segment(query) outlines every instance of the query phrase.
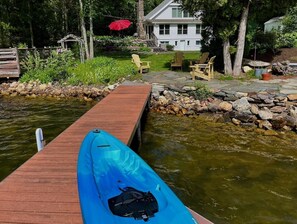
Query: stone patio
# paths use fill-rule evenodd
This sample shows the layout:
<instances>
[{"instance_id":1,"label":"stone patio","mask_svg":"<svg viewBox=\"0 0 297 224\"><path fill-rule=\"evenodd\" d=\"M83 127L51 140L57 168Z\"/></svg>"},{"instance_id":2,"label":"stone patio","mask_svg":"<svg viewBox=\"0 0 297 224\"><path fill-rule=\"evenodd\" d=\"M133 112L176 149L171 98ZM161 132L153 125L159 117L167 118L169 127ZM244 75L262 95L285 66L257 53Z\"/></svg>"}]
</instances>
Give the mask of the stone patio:
<instances>
[{"instance_id":1,"label":"stone patio","mask_svg":"<svg viewBox=\"0 0 297 224\"><path fill-rule=\"evenodd\" d=\"M297 77L288 78L284 79L284 77L280 76L268 81L253 79L244 81L236 80L229 80L223 81L216 79L209 81L201 80L197 80L210 88L216 91L222 90L226 91L247 92L270 92L288 94L297 94ZM174 86L181 89L185 86L189 86L194 85L195 81L192 80L189 72L161 71L163 72L152 72L143 74L143 80L150 83L156 83L165 84L169 86Z\"/></svg>"}]
</instances>

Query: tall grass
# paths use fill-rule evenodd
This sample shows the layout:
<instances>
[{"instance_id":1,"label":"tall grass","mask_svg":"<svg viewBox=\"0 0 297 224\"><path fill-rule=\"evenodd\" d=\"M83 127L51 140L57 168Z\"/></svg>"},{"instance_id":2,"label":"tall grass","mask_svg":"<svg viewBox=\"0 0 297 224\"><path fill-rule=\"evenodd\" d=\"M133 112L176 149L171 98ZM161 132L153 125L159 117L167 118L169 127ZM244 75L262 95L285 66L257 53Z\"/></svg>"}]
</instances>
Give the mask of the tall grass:
<instances>
[{"instance_id":1,"label":"tall grass","mask_svg":"<svg viewBox=\"0 0 297 224\"><path fill-rule=\"evenodd\" d=\"M106 57L96 57L95 59L89 60L84 63L80 64L76 67L68 68L69 77L67 81L68 83L73 85L84 84L88 85L93 84L104 84L113 83L119 80L120 78L135 74L136 73L135 69L131 63L127 63L123 61L119 61L112 58Z\"/></svg>"}]
</instances>

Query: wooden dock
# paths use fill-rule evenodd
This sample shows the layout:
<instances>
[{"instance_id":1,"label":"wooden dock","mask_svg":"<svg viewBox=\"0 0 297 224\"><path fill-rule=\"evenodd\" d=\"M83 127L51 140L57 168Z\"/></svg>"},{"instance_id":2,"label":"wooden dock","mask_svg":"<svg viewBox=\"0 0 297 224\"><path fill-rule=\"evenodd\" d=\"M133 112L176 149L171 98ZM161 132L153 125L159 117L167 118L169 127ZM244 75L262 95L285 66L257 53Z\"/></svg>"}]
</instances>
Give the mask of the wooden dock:
<instances>
[{"instance_id":1,"label":"wooden dock","mask_svg":"<svg viewBox=\"0 0 297 224\"><path fill-rule=\"evenodd\" d=\"M48 224L52 223L59 224L82 224L82 220L78 196L76 172L77 160L78 154L82 140L89 131L95 128L103 129L114 135L129 146L140 122L141 117L146 106L150 95L151 89L151 85L142 85L140 86L120 86L86 113L44 148L41 152L37 153L30 159L0 183L0 224L12 223ZM204 220L198 214L193 213L197 220ZM211 223L209 222L198 222L201 223Z\"/></svg>"},{"instance_id":2,"label":"wooden dock","mask_svg":"<svg viewBox=\"0 0 297 224\"><path fill-rule=\"evenodd\" d=\"M87 133L94 128L101 128L113 134L125 143L129 145L131 142L150 95L151 90L151 86L147 85L141 86L120 86L100 102L51 142L40 152L36 154L9 176L0 183L0 223L34 223L38 224L63 223L81 224L82 222L78 196L76 174L77 158L81 142Z\"/></svg>"}]
</instances>

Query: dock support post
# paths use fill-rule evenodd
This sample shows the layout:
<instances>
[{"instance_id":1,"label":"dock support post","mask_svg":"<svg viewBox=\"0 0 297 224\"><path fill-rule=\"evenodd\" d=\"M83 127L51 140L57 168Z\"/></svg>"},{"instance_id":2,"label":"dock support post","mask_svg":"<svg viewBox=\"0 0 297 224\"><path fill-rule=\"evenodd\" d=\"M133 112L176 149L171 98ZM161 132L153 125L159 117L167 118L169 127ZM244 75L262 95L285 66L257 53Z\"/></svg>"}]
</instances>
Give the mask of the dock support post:
<instances>
[{"instance_id":1,"label":"dock support post","mask_svg":"<svg viewBox=\"0 0 297 224\"><path fill-rule=\"evenodd\" d=\"M141 122L139 122L137 129L137 138L140 146L142 143L141 128Z\"/></svg>"},{"instance_id":2,"label":"dock support post","mask_svg":"<svg viewBox=\"0 0 297 224\"><path fill-rule=\"evenodd\" d=\"M43 149L45 145L45 141L43 137L43 132L41 128L37 128L35 132L36 137L36 141L37 147L38 152L42 150Z\"/></svg>"}]
</instances>

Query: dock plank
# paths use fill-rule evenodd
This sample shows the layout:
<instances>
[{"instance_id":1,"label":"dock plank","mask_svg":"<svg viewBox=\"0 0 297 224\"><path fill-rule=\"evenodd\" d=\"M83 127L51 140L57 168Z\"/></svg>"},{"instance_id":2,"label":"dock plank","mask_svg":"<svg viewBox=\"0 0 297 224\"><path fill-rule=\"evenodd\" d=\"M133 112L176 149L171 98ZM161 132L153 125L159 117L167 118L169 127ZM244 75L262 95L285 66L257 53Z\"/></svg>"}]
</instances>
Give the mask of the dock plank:
<instances>
[{"instance_id":1,"label":"dock plank","mask_svg":"<svg viewBox=\"0 0 297 224\"><path fill-rule=\"evenodd\" d=\"M43 150L35 155L0 183L0 223L37 223L41 224L46 223L82 223L77 188L76 170L78 154L81 142L87 133L94 128L104 129L114 135L126 144L130 144L134 135L150 95L151 85L142 85L140 86L120 86L109 95L96 105L46 146Z\"/></svg>"}]
</instances>

